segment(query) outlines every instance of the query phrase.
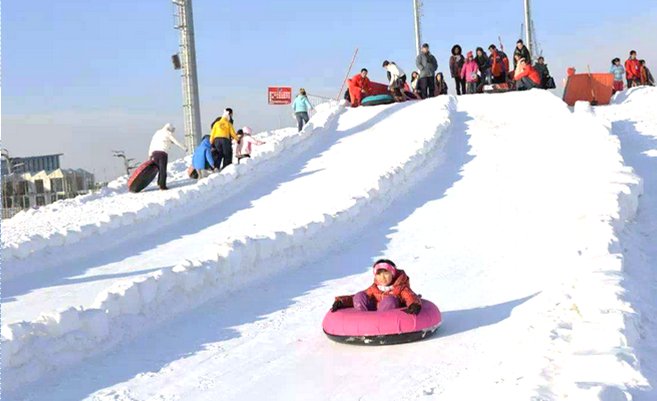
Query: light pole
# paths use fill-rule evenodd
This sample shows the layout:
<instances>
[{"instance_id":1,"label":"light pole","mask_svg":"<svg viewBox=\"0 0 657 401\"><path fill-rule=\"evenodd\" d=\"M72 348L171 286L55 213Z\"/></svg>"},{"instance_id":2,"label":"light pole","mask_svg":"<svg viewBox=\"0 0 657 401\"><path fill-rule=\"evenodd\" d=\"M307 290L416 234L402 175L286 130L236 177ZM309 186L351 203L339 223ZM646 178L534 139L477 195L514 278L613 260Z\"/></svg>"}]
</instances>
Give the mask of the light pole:
<instances>
[{"instance_id":1,"label":"light pole","mask_svg":"<svg viewBox=\"0 0 657 401\"><path fill-rule=\"evenodd\" d=\"M199 96L195 50L194 29L192 9L192 0L171 0L177 7L177 13L178 19L176 27L180 32L180 65L182 72L183 107L184 117L185 141L188 154L192 154L197 145L200 143L201 135Z\"/></svg>"},{"instance_id":2,"label":"light pole","mask_svg":"<svg viewBox=\"0 0 657 401\"><path fill-rule=\"evenodd\" d=\"M414 13L415 37L416 56L420 54L421 44L421 27L420 22L421 14L422 0L413 0Z\"/></svg>"},{"instance_id":3,"label":"light pole","mask_svg":"<svg viewBox=\"0 0 657 401\"><path fill-rule=\"evenodd\" d=\"M525 31L525 39L527 48L531 57L533 60L535 55L533 51L534 47L534 42L532 33L533 25L532 18L531 20L530 0L524 0L524 7L525 21L524 25Z\"/></svg>"}]
</instances>

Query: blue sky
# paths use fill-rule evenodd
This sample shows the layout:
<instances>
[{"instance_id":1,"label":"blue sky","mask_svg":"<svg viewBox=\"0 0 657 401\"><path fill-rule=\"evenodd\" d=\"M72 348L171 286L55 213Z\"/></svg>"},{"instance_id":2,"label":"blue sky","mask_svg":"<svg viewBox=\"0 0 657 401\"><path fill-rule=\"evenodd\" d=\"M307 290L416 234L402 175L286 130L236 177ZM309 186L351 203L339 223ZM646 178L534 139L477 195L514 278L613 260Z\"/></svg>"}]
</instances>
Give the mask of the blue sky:
<instances>
[{"instance_id":1,"label":"blue sky","mask_svg":"<svg viewBox=\"0 0 657 401\"><path fill-rule=\"evenodd\" d=\"M61 2L24 0L4 2L2 13L2 145L15 155L63 152L64 166L86 168L105 180L121 174L121 163L111 156L110 149L125 149L130 156L144 160L151 134L167 121L175 124L182 139L181 86L179 72L173 70L169 57L178 51L178 32L174 29L173 6L169 0L111 1L68 0ZM355 47L360 49L355 68L369 67L372 79L382 81L385 75L380 66L383 59L395 60L409 72L414 66L412 0L252 1L193 0L203 129L227 105L235 109L236 126L249 125L258 130L293 124L289 107L266 105L267 85L303 86L313 95L336 96ZM589 63L593 71L606 70L612 57L625 58L632 47L652 66L657 63L657 3L653 0L634 0L631 11L615 1L577 0L533 0L534 18L538 39L553 74L559 81L570 64L583 71ZM466 50L496 42L499 34L509 50L519 38L523 0L472 1L456 0L424 0L423 40L429 42L439 62L439 70L446 71L450 47L459 42Z\"/></svg>"}]
</instances>

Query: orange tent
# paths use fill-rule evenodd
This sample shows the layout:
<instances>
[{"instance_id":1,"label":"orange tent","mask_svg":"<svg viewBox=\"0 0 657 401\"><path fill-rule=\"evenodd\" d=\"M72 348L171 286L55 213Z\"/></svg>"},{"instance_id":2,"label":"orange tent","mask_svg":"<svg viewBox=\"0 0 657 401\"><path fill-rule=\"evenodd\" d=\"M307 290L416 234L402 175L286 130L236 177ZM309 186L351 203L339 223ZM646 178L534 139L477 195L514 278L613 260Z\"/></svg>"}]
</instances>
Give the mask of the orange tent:
<instances>
[{"instance_id":1,"label":"orange tent","mask_svg":"<svg viewBox=\"0 0 657 401\"><path fill-rule=\"evenodd\" d=\"M613 74L609 73L585 73L583 74L574 74L569 76L563 94L563 101L570 106L574 106L575 102L581 100L591 102L592 104L603 105L609 104L612 95L613 87Z\"/></svg>"}]
</instances>

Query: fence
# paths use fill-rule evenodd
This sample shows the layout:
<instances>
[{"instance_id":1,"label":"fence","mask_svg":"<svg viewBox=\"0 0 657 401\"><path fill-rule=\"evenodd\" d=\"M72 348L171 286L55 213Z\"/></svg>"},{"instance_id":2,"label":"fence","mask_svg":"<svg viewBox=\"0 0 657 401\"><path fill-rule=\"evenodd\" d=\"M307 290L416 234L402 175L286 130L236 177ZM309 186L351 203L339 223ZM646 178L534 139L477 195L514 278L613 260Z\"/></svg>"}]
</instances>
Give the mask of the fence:
<instances>
[{"instance_id":1,"label":"fence","mask_svg":"<svg viewBox=\"0 0 657 401\"><path fill-rule=\"evenodd\" d=\"M317 105L330 102L335 101L335 99L323 96L307 94L308 99L310 103L313 107L317 107Z\"/></svg>"},{"instance_id":2,"label":"fence","mask_svg":"<svg viewBox=\"0 0 657 401\"><path fill-rule=\"evenodd\" d=\"M24 209L20 208L2 208L2 216L1 214L2 219L8 219L12 217Z\"/></svg>"}]
</instances>

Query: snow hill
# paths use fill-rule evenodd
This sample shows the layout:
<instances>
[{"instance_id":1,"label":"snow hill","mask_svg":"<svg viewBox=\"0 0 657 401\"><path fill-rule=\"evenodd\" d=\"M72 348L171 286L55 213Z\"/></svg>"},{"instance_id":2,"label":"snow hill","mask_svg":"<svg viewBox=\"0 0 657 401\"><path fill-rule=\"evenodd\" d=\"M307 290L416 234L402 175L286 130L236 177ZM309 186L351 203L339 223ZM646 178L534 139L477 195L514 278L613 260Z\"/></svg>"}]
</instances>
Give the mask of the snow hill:
<instances>
[{"instance_id":1,"label":"snow hill","mask_svg":"<svg viewBox=\"0 0 657 401\"><path fill-rule=\"evenodd\" d=\"M535 90L524 93L436 98L419 102L349 109L337 104L325 105L300 134L291 129L258 134L268 142L254 150L254 158L198 182L185 178L186 159L170 164L169 191L125 192L125 176L101 192L30 211L2 223L2 366L4 399L13 400L475 400L657 400L656 340L657 242L657 89L640 87L617 95L610 106L593 107L579 103L573 111L551 93ZM410 275L413 289L441 307L445 321L435 337L426 341L390 347L356 347L333 343L323 335L320 324L334 296L357 292L372 283L370 264L383 255L392 259Z\"/></svg>"}]
</instances>

